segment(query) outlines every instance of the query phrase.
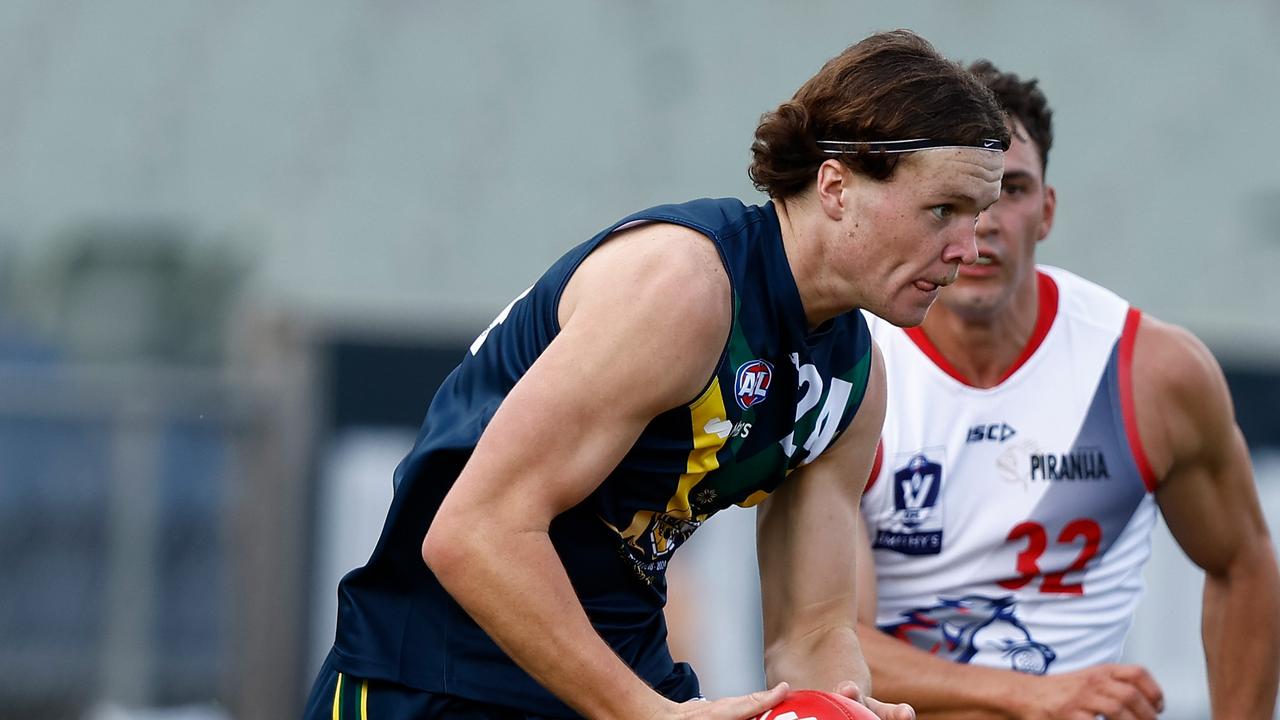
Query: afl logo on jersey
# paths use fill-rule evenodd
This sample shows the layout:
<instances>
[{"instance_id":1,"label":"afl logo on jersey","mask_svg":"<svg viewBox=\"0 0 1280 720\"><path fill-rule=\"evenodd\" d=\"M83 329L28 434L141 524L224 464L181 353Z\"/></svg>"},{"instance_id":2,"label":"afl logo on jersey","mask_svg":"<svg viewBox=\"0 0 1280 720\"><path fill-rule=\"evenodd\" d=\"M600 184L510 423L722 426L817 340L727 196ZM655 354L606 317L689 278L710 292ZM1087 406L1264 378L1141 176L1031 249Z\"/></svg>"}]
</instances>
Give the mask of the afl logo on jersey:
<instances>
[{"instance_id":1,"label":"afl logo on jersey","mask_svg":"<svg viewBox=\"0 0 1280 720\"><path fill-rule=\"evenodd\" d=\"M742 364L736 372L735 387L735 395L738 403L743 410L748 409L765 400L768 389L771 383L773 369L771 364L761 359L755 359Z\"/></svg>"}]
</instances>

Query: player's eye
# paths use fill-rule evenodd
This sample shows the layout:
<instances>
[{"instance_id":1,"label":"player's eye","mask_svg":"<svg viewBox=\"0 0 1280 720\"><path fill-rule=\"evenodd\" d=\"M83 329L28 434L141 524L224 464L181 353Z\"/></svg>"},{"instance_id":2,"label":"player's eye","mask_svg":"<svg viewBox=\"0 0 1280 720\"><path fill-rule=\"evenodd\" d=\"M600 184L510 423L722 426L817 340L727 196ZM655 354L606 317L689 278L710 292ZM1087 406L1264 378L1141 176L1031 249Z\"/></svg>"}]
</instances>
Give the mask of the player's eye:
<instances>
[{"instance_id":1,"label":"player's eye","mask_svg":"<svg viewBox=\"0 0 1280 720\"><path fill-rule=\"evenodd\" d=\"M939 220L948 220L954 213L954 208L948 204L933 206L930 210L935 217Z\"/></svg>"}]
</instances>

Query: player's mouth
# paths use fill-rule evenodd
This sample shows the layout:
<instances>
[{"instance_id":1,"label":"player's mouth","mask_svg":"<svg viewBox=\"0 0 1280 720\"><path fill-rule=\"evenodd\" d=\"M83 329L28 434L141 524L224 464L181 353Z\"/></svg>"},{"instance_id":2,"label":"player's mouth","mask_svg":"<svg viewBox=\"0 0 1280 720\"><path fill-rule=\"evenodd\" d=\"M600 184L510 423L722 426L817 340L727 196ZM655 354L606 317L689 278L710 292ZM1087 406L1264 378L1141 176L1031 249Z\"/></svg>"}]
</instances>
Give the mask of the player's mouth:
<instances>
[{"instance_id":1,"label":"player's mouth","mask_svg":"<svg viewBox=\"0 0 1280 720\"><path fill-rule=\"evenodd\" d=\"M975 278L981 278L992 277L998 274L1001 263L999 259L994 254L987 251L979 250L977 261L974 264L961 266L959 272L962 277Z\"/></svg>"},{"instance_id":2,"label":"player's mouth","mask_svg":"<svg viewBox=\"0 0 1280 720\"><path fill-rule=\"evenodd\" d=\"M999 257L993 249L989 247L980 247L977 248L978 257L974 265L982 266L1002 264Z\"/></svg>"},{"instance_id":3,"label":"player's mouth","mask_svg":"<svg viewBox=\"0 0 1280 720\"><path fill-rule=\"evenodd\" d=\"M926 293L932 293L955 282L957 278L956 272L954 270L945 277L933 279L916 279L913 284L918 289Z\"/></svg>"}]
</instances>

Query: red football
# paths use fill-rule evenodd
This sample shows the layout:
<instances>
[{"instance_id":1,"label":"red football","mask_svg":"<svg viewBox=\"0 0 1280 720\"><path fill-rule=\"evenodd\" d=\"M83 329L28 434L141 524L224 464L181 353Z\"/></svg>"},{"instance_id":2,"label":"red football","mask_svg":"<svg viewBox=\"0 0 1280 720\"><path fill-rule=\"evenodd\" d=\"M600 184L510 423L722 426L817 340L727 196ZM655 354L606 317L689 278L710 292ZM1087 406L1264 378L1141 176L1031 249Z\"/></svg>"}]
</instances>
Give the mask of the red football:
<instances>
[{"instance_id":1,"label":"red football","mask_svg":"<svg viewBox=\"0 0 1280 720\"><path fill-rule=\"evenodd\" d=\"M798 690L790 693L776 706L759 716L756 720L878 720L875 714L863 705L839 694L814 690Z\"/></svg>"}]
</instances>

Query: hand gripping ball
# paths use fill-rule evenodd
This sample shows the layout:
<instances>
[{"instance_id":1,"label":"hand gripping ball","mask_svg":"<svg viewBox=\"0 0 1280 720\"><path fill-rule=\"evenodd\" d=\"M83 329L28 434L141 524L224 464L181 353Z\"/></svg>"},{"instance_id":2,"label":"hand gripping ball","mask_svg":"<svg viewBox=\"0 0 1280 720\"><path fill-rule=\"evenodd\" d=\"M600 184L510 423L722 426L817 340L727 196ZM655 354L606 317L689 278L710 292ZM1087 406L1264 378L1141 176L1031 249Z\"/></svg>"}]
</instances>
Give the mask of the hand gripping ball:
<instances>
[{"instance_id":1,"label":"hand gripping ball","mask_svg":"<svg viewBox=\"0 0 1280 720\"><path fill-rule=\"evenodd\" d=\"M878 720L876 715L863 705L839 694L814 690L798 690L790 693L775 707L758 716L755 720Z\"/></svg>"}]
</instances>

